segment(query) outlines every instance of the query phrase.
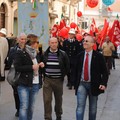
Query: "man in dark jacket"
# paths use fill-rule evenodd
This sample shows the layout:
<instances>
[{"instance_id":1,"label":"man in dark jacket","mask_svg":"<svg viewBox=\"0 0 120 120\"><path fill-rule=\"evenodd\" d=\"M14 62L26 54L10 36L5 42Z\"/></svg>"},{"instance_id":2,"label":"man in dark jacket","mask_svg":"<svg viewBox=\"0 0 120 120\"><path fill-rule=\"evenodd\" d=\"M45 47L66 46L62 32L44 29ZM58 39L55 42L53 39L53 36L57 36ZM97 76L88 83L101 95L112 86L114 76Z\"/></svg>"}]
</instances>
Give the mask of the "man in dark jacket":
<instances>
[{"instance_id":1,"label":"man in dark jacket","mask_svg":"<svg viewBox=\"0 0 120 120\"><path fill-rule=\"evenodd\" d=\"M97 52L93 50L94 41L93 37L89 36L86 36L83 42L83 46L85 50L85 51L79 54L77 58L76 65L76 85L77 104L76 115L76 120L83 120L84 118L84 112L86 103L87 95L89 98L89 119L92 120L96 120L97 106L98 95L101 93L103 93L106 88L108 79L108 74L107 69L104 58L102 54Z\"/></svg>"},{"instance_id":2,"label":"man in dark jacket","mask_svg":"<svg viewBox=\"0 0 120 120\"><path fill-rule=\"evenodd\" d=\"M10 68L13 63L14 65L13 61L14 62L15 57L18 50L23 49L23 46L25 46L27 39L27 38L26 34L22 33L18 36L17 41L18 43L13 47L11 47L11 48L8 55L8 67ZM17 89L17 86L12 86L13 90L14 99L15 101L15 105L17 110L15 114L16 117L20 116L19 115L19 111L20 103Z\"/></svg>"},{"instance_id":3,"label":"man in dark jacket","mask_svg":"<svg viewBox=\"0 0 120 120\"><path fill-rule=\"evenodd\" d=\"M67 54L69 58L70 64L70 70L68 74L67 73L68 80L68 84L66 85L70 88L68 89L72 89L72 85L73 87L75 83L75 69L76 57L79 52L80 52L80 48L79 43L76 39L75 36L75 31L72 27L69 32L69 38L64 41L63 44L63 49Z\"/></svg>"},{"instance_id":4,"label":"man in dark jacket","mask_svg":"<svg viewBox=\"0 0 120 120\"><path fill-rule=\"evenodd\" d=\"M43 61L45 65L44 72L44 79L43 90L44 108L44 116L45 120L52 120L52 102L52 93L54 93L55 101L55 106L56 120L61 120L62 110L62 102L63 88L63 84L64 76L68 73L69 69L69 60L66 53L58 48L58 42L57 38L53 37L49 39L49 47L44 54L43 59L44 59Z\"/></svg>"}]
</instances>

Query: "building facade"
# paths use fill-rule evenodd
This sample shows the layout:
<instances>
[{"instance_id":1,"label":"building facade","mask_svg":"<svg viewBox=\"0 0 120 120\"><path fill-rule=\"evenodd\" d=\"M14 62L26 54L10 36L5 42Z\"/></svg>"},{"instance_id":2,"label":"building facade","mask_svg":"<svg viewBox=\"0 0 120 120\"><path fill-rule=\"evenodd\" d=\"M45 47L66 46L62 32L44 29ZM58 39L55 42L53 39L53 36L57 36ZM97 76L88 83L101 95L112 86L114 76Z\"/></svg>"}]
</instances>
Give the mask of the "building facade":
<instances>
[{"instance_id":1,"label":"building facade","mask_svg":"<svg viewBox=\"0 0 120 120\"><path fill-rule=\"evenodd\" d=\"M10 36L14 33L16 34L18 33L14 31L17 31L17 20L16 22L17 16L16 17L17 13L16 15L17 11L16 13L17 7L17 2L14 2L10 0L0 0L0 28L6 28L7 30L7 35Z\"/></svg>"},{"instance_id":2,"label":"building facade","mask_svg":"<svg viewBox=\"0 0 120 120\"><path fill-rule=\"evenodd\" d=\"M117 14L120 16L120 13L119 0L116 0L115 3L110 6L109 5L109 10L108 7L108 6L103 5L102 0L99 0L99 4L94 8L90 8L86 3L86 0L48 0L49 6L49 28L50 28L57 22L59 23L61 19L61 15L63 15L66 20L67 25L68 25L72 22L74 22L80 25L82 28L87 30L89 27L91 19L94 18L96 21L97 26L102 25L105 18L108 18L111 22L116 18ZM17 10L18 6L17 4L17 0L0 0L0 28L6 27L5 28L7 29L7 35L10 36L13 34L15 36L17 36L18 30L18 22L17 24L18 19L18 15ZM83 15L81 15L83 16L78 18L77 15L77 11L81 11ZM44 0L39 0L42 1L44 2ZM27 0L23 0L21 1L25 1Z\"/></svg>"},{"instance_id":3,"label":"building facade","mask_svg":"<svg viewBox=\"0 0 120 120\"><path fill-rule=\"evenodd\" d=\"M104 19L109 19L107 20L111 23L109 24L112 24L114 20L115 20L117 15L120 16L120 11L119 2L120 2L119 0L115 0L115 1L112 5L108 6L104 5L102 1L103 0L99 0L99 2L97 6L93 8L89 7L86 2L86 0L81 0L78 4L78 8L83 14L83 16L82 17L78 19L77 23L81 25L81 27L86 28L84 29L88 30L90 23L91 25L92 18L94 18L96 22L96 26L98 27L103 25L104 23ZM87 24L84 24L85 23ZM83 24L85 25L82 25Z\"/></svg>"},{"instance_id":4,"label":"building facade","mask_svg":"<svg viewBox=\"0 0 120 120\"><path fill-rule=\"evenodd\" d=\"M0 0L0 28L4 28L3 27L7 29L7 35L10 36L12 35L17 36L18 30L18 16L17 9L18 7L17 0ZM60 21L61 17L62 13L63 14L68 24L71 22L69 21L75 21L75 10L76 6L71 2L67 0L48 0L49 6L49 28L51 28L53 24ZM21 1L25 1L27 0L23 0ZM44 0L43 1L44 3Z\"/></svg>"}]
</instances>

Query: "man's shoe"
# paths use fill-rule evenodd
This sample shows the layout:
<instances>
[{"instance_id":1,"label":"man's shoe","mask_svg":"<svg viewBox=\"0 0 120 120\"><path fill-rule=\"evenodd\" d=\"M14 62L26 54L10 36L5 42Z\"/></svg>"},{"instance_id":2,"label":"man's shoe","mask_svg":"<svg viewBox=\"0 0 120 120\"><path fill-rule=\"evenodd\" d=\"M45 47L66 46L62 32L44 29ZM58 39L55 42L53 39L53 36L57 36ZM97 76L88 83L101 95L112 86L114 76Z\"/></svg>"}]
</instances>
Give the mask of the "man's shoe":
<instances>
[{"instance_id":1,"label":"man's shoe","mask_svg":"<svg viewBox=\"0 0 120 120\"><path fill-rule=\"evenodd\" d=\"M18 110L15 114L16 117L19 117L19 112Z\"/></svg>"},{"instance_id":2,"label":"man's shoe","mask_svg":"<svg viewBox=\"0 0 120 120\"><path fill-rule=\"evenodd\" d=\"M61 117L57 117L56 120L62 120Z\"/></svg>"},{"instance_id":3,"label":"man's shoe","mask_svg":"<svg viewBox=\"0 0 120 120\"><path fill-rule=\"evenodd\" d=\"M5 81L5 76L1 76L0 79L0 81Z\"/></svg>"},{"instance_id":4,"label":"man's shoe","mask_svg":"<svg viewBox=\"0 0 120 120\"><path fill-rule=\"evenodd\" d=\"M69 90L73 89L72 88L72 86L69 86Z\"/></svg>"},{"instance_id":5,"label":"man's shoe","mask_svg":"<svg viewBox=\"0 0 120 120\"><path fill-rule=\"evenodd\" d=\"M66 86L69 87L70 86L70 82L69 84L68 82Z\"/></svg>"}]
</instances>

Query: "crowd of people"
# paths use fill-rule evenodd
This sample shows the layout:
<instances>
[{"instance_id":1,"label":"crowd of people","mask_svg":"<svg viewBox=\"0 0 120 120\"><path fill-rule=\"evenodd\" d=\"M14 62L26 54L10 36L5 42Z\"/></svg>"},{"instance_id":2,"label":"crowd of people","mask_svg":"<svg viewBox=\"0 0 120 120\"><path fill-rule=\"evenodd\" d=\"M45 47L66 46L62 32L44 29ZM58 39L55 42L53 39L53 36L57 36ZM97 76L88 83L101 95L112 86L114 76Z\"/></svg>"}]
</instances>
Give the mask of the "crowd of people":
<instances>
[{"instance_id":1,"label":"crowd of people","mask_svg":"<svg viewBox=\"0 0 120 120\"><path fill-rule=\"evenodd\" d=\"M114 45L110 40L109 36L106 36L104 42L101 47L96 41L96 36L91 36L90 34L86 33L83 34L83 38L79 41L75 38L76 32L72 27L69 31L68 39L61 37L51 37L49 40L49 46L46 51L43 52L39 47L39 41L38 37L34 34L30 34L26 35L25 33L20 33L17 38L14 46L9 49L9 45L6 38L6 29L2 28L0 31L0 81L5 81L5 63L7 63L9 69L13 63L16 71L21 73L19 78L17 86L12 86L13 90L13 94L15 102L16 110L15 116L20 118L18 120L32 120L35 103L38 92L43 87L44 116L44 120L52 120L52 100L53 94L55 99L55 105L54 109L56 116L56 120L62 120L62 114L63 112L62 107L63 85L65 77L67 75L67 86L69 90L75 89L75 93L77 101L76 114L76 120L84 120L84 114L87 96L89 99L89 120L96 120L98 96L105 91L110 73L111 68L115 69L115 59L114 55L118 54L116 53L117 48ZM96 43L96 49L93 48Z\"/></svg>"}]
</instances>

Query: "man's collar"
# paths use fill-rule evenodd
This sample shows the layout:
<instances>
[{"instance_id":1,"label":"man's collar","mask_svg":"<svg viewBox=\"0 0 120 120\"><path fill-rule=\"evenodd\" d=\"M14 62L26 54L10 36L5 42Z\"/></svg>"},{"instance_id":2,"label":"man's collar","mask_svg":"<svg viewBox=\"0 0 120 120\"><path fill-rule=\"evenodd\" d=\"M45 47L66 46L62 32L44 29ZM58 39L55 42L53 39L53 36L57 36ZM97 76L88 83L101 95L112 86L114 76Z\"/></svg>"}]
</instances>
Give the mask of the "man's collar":
<instances>
[{"instance_id":1,"label":"man's collar","mask_svg":"<svg viewBox=\"0 0 120 120\"><path fill-rule=\"evenodd\" d=\"M92 54L93 50L92 50L88 52L85 51L85 55L87 52L88 54Z\"/></svg>"},{"instance_id":2,"label":"man's collar","mask_svg":"<svg viewBox=\"0 0 120 120\"><path fill-rule=\"evenodd\" d=\"M51 50L51 47L50 50L49 48L50 52L55 53L59 50L57 48L55 51Z\"/></svg>"}]
</instances>

